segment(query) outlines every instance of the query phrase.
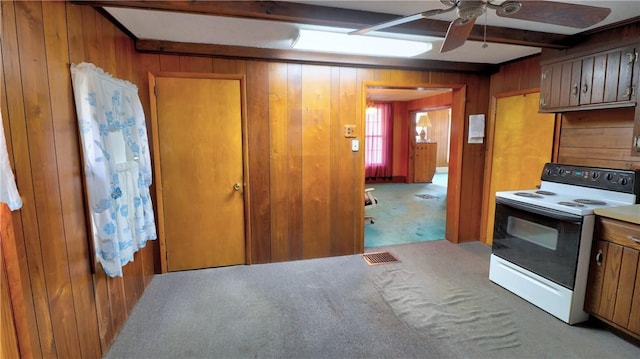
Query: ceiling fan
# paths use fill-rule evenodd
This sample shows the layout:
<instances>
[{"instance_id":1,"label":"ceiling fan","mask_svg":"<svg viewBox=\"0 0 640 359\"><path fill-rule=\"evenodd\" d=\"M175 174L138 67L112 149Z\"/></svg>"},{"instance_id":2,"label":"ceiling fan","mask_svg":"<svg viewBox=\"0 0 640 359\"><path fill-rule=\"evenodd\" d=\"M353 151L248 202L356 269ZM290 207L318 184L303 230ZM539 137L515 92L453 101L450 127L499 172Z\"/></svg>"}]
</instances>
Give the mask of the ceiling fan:
<instances>
[{"instance_id":1,"label":"ceiling fan","mask_svg":"<svg viewBox=\"0 0 640 359\"><path fill-rule=\"evenodd\" d=\"M450 51L463 45L470 33L478 17L486 12L487 8L494 10L498 16L577 28L586 28L596 24L605 19L612 10L608 8L552 1L533 1L525 0L521 1L477 0L439 0L442 4L449 7L444 9L434 9L403 17L354 31L349 34L362 34L450 12L456 9L457 17L450 23L443 43L440 50L441 53Z\"/></svg>"}]
</instances>

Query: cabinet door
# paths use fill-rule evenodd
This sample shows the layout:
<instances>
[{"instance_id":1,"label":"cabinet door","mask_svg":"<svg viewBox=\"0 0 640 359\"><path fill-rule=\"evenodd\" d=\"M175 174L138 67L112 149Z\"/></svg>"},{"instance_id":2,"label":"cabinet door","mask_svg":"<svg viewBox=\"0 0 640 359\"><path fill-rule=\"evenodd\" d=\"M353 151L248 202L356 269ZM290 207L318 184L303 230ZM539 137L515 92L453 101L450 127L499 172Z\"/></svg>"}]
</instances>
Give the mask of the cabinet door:
<instances>
[{"instance_id":1,"label":"cabinet door","mask_svg":"<svg viewBox=\"0 0 640 359\"><path fill-rule=\"evenodd\" d=\"M634 289L634 293L632 297L631 309L629 315L629 322L627 328L631 331L639 335L640 335L640 263L639 261L636 268L635 283L633 287Z\"/></svg>"},{"instance_id":2,"label":"cabinet door","mask_svg":"<svg viewBox=\"0 0 640 359\"><path fill-rule=\"evenodd\" d=\"M591 96L589 102L591 104L596 104L604 102L605 84L608 77L617 79L618 71L619 67L611 66L612 74L607 73L608 68L607 64L608 54L600 54L593 57L593 71L591 79Z\"/></svg>"},{"instance_id":3,"label":"cabinet door","mask_svg":"<svg viewBox=\"0 0 640 359\"><path fill-rule=\"evenodd\" d=\"M593 244L591 257L589 264L588 285L585 300L584 309L586 312L599 315L599 309L605 273L604 260L606 258L608 247L608 242L601 240L596 240Z\"/></svg>"},{"instance_id":4,"label":"cabinet door","mask_svg":"<svg viewBox=\"0 0 640 359\"><path fill-rule=\"evenodd\" d=\"M612 243L608 243L607 253L603 260L602 266L604 267L603 283L599 306L596 313L600 314L604 318L613 322L613 317L617 295L617 288L620 275L620 270L623 250L622 246Z\"/></svg>"},{"instance_id":5,"label":"cabinet door","mask_svg":"<svg viewBox=\"0 0 640 359\"><path fill-rule=\"evenodd\" d=\"M553 65L546 65L541 68L541 79L540 92L539 109L546 109L551 108L552 84Z\"/></svg>"},{"instance_id":6,"label":"cabinet door","mask_svg":"<svg viewBox=\"0 0 640 359\"><path fill-rule=\"evenodd\" d=\"M435 173L435 169L437 145L436 143L424 143L422 144L417 144L415 150L414 175L414 182L421 183L431 183Z\"/></svg>"},{"instance_id":7,"label":"cabinet door","mask_svg":"<svg viewBox=\"0 0 640 359\"><path fill-rule=\"evenodd\" d=\"M591 95L593 78L594 66L594 57L583 58L582 62L580 90L580 97L579 104L582 105L591 104Z\"/></svg>"},{"instance_id":8,"label":"cabinet door","mask_svg":"<svg viewBox=\"0 0 640 359\"><path fill-rule=\"evenodd\" d=\"M558 108L566 105L561 101L569 99L564 95L564 92L567 92L566 85L563 84L563 63L559 63L552 66L551 79L550 97L549 102L549 108Z\"/></svg>"},{"instance_id":9,"label":"cabinet door","mask_svg":"<svg viewBox=\"0 0 640 359\"><path fill-rule=\"evenodd\" d=\"M574 62L573 61L569 62L561 63L561 73L559 86L560 92L558 96L559 102L559 107L567 107L571 106L571 100L574 95L572 82L573 68ZM576 84L575 94L577 99L577 86Z\"/></svg>"},{"instance_id":10,"label":"cabinet door","mask_svg":"<svg viewBox=\"0 0 640 359\"><path fill-rule=\"evenodd\" d=\"M621 51L616 51L608 54L607 55L606 71L605 72L606 79L604 87L603 102L613 102L618 101L618 95L619 85L620 81L625 81L619 77L621 73Z\"/></svg>"},{"instance_id":11,"label":"cabinet door","mask_svg":"<svg viewBox=\"0 0 640 359\"><path fill-rule=\"evenodd\" d=\"M635 280L636 282L636 274L638 267L638 258L639 252L636 250L631 248L623 247L619 277L613 317L613 322L625 328L628 328L632 321L640 321L639 317L631 318L630 313L633 299Z\"/></svg>"},{"instance_id":12,"label":"cabinet door","mask_svg":"<svg viewBox=\"0 0 640 359\"><path fill-rule=\"evenodd\" d=\"M582 60L571 61L571 72L570 85L571 83L569 106L578 106L580 103L580 88L581 80L582 72L581 74L582 68Z\"/></svg>"},{"instance_id":13,"label":"cabinet door","mask_svg":"<svg viewBox=\"0 0 640 359\"><path fill-rule=\"evenodd\" d=\"M633 76L635 72L637 77L638 65L638 55L635 48L626 48L621 50L620 57L620 65L618 77L617 101L633 101L636 97L636 93L638 89L633 90Z\"/></svg>"}]
</instances>

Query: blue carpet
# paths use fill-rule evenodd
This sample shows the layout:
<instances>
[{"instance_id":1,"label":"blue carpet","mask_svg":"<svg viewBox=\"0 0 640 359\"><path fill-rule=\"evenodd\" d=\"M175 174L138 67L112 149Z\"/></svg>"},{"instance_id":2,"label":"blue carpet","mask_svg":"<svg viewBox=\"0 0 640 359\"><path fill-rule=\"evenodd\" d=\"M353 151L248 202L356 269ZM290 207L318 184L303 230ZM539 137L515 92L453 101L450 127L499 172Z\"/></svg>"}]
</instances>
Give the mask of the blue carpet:
<instances>
[{"instance_id":1,"label":"blue carpet","mask_svg":"<svg viewBox=\"0 0 640 359\"><path fill-rule=\"evenodd\" d=\"M366 209L366 214L375 217L375 224L365 221L365 248L445 239L445 233L446 215L447 173L441 173L434 176L433 183L407 184L401 183L367 184L365 188L376 188L372 193L378 200L378 206Z\"/></svg>"}]
</instances>

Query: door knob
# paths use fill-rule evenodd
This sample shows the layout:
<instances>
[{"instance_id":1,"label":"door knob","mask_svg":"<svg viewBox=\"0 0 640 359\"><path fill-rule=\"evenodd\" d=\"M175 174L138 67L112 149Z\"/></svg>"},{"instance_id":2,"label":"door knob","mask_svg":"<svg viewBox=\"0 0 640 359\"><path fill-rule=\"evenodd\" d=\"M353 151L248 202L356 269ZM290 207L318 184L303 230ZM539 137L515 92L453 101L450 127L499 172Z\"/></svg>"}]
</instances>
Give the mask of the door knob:
<instances>
[{"instance_id":1,"label":"door knob","mask_svg":"<svg viewBox=\"0 0 640 359\"><path fill-rule=\"evenodd\" d=\"M239 183L236 183L233 187L235 191L239 191L241 187Z\"/></svg>"}]
</instances>

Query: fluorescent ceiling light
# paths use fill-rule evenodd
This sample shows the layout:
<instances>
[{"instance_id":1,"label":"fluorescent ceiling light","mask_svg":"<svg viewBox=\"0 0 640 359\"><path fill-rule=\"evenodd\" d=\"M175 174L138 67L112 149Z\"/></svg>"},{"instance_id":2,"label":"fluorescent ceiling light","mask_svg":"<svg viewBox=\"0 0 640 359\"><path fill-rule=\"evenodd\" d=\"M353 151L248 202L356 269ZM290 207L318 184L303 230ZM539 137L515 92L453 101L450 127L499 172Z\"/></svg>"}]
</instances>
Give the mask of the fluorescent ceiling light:
<instances>
[{"instance_id":1,"label":"fluorescent ceiling light","mask_svg":"<svg viewBox=\"0 0 640 359\"><path fill-rule=\"evenodd\" d=\"M431 43L371 36L351 35L344 33L329 32L301 29L299 29L298 36L292 44L292 48L302 50L318 51L336 53L378 56L401 57L412 57L431 50L432 46Z\"/></svg>"}]
</instances>

